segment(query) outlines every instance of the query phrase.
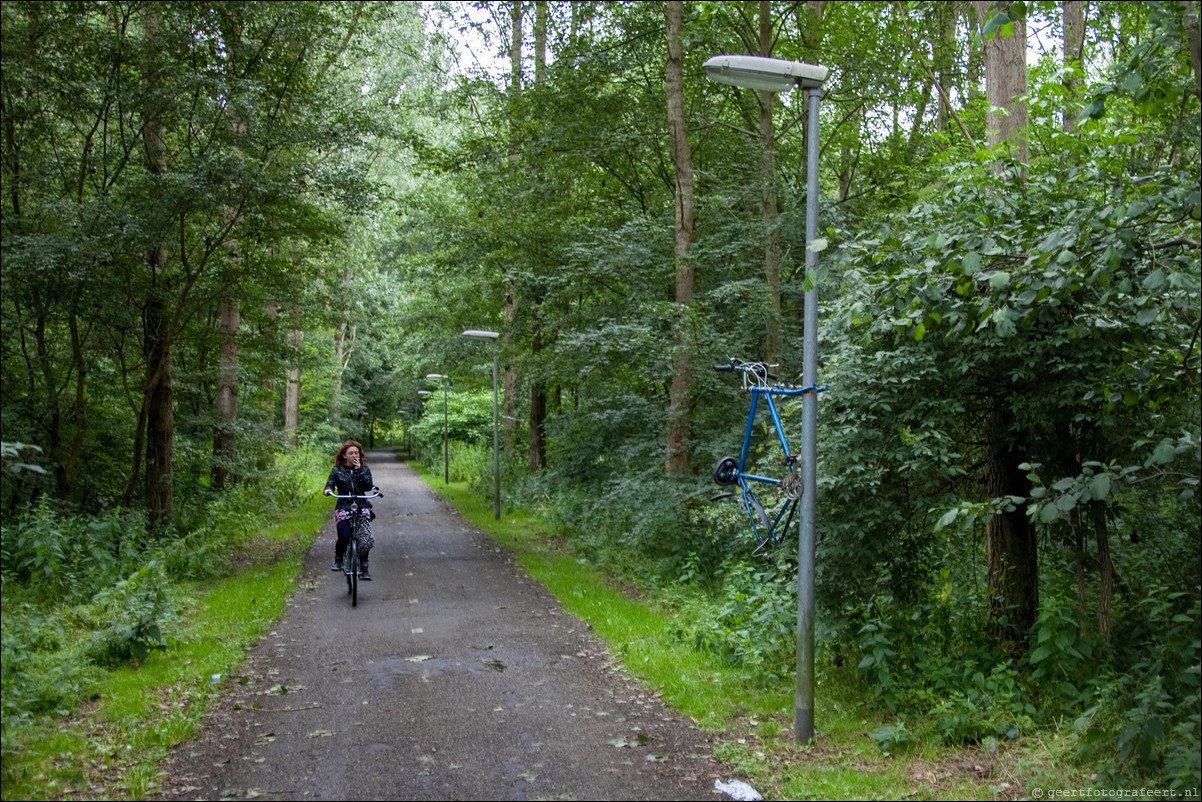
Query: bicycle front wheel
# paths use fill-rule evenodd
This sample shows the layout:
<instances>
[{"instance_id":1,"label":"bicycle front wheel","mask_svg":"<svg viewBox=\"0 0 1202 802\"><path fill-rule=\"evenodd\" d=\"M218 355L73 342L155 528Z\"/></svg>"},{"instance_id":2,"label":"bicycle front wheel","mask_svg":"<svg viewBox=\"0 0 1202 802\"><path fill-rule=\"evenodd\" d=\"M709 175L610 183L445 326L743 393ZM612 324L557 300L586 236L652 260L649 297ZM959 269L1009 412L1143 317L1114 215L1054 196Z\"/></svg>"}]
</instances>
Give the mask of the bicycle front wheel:
<instances>
[{"instance_id":1,"label":"bicycle front wheel","mask_svg":"<svg viewBox=\"0 0 1202 802\"><path fill-rule=\"evenodd\" d=\"M348 545L347 556L347 563L348 571L347 575L348 587L348 592L351 597L352 607L357 606L357 592L360 566L359 565L358 546L356 541L353 537Z\"/></svg>"}]
</instances>

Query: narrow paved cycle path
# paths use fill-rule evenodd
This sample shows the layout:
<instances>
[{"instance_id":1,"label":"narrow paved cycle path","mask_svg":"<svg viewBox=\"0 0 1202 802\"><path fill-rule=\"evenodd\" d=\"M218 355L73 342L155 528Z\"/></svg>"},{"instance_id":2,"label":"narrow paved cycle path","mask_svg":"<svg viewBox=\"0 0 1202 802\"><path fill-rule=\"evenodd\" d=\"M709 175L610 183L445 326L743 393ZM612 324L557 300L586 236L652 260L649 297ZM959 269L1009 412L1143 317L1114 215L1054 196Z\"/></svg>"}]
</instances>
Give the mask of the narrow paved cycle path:
<instances>
[{"instance_id":1,"label":"narrow paved cycle path","mask_svg":"<svg viewBox=\"0 0 1202 802\"><path fill-rule=\"evenodd\" d=\"M565 614L556 600L420 481L414 471L387 453L376 452L368 462L385 497L374 501L377 516L370 565L374 581L360 584L358 608L352 609L343 574L331 572L333 528L329 523L308 554L298 590L277 627L252 651L241 677L232 678L197 738L180 746L168 762L165 797L195 799L723 799L712 788L721 771L705 735L618 668L584 623Z\"/></svg>"}]
</instances>

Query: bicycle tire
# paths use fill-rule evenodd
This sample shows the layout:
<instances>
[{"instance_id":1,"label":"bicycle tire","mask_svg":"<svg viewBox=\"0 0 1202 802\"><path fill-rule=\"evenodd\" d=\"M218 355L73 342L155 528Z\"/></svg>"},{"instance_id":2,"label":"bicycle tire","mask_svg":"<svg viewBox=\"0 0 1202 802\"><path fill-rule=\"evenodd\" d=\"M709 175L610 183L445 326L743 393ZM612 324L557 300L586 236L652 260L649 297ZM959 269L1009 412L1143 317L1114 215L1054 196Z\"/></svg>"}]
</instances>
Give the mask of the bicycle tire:
<instances>
[{"instance_id":1,"label":"bicycle tire","mask_svg":"<svg viewBox=\"0 0 1202 802\"><path fill-rule=\"evenodd\" d=\"M354 537L348 545L348 560L350 569L348 575L348 587L351 597L352 607L357 607L357 593L359 577L359 567L358 546Z\"/></svg>"}]
</instances>

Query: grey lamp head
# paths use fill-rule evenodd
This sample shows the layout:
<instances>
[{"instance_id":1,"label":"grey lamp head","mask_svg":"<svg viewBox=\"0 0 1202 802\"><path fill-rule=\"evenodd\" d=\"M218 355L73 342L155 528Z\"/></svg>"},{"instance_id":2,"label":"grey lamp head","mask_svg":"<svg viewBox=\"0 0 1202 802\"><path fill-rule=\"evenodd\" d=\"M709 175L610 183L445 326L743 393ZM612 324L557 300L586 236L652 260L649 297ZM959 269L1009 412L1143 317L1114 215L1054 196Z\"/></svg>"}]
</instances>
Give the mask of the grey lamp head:
<instances>
[{"instance_id":1,"label":"grey lamp head","mask_svg":"<svg viewBox=\"0 0 1202 802\"><path fill-rule=\"evenodd\" d=\"M472 339L485 340L496 340L500 337L499 333L485 330L464 330L461 336Z\"/></svg>"},{"instance_id":2,"label":"grey lamp head","mask_svg":"<svg viewBox=\"0 0 1202 802\"><path fill-rule=\"evenodd\" d=\"M734 86L765 91L784 92L796 85L809 89L821 87L830 72L827 67L805 63L764 57L719 55L711 58L703 65L708 78L717 82Z\"/></svg>"}]
</instances>

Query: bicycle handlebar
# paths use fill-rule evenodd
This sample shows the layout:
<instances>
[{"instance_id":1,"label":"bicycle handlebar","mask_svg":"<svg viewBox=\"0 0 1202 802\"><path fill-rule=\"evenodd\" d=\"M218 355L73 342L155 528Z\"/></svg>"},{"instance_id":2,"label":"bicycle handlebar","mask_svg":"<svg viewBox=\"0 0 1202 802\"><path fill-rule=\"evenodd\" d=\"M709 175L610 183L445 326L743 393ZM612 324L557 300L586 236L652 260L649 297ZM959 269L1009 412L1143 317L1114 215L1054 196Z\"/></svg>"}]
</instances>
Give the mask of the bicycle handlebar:
<instances>
[{"instance_id":1,"label":"bicycle handlebar","mask_svg":"<svg viewBox=\"0 0 1202 802\"><path fill-rule=\"evenodd\" d=\"M738 359L732 358L727 365L714 365L714 371L730 372L737 370L743 371L745 375L749 373L763 381L776 381L779 377L767 369L770 367L774 367L761 362L748 362Z\"/></svg>"},{"instance_id":2,"label":"bicycle handlebar","mask_svg":"<svg viewBox=\"0 0 1202 802\"><path fill-rule=\"evenodd\" d=\"M342 499L370 499L383 496L378 487L372 487L372 495L362 495L356 494L342 495L333 493L329 493L328 496L330 497Z\"/></svg>"}]
</instances>

